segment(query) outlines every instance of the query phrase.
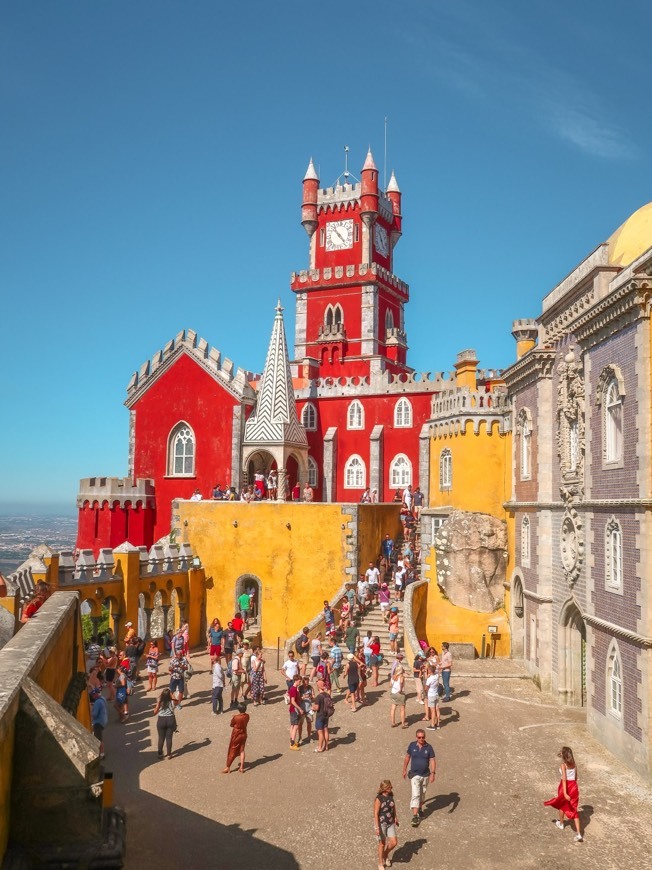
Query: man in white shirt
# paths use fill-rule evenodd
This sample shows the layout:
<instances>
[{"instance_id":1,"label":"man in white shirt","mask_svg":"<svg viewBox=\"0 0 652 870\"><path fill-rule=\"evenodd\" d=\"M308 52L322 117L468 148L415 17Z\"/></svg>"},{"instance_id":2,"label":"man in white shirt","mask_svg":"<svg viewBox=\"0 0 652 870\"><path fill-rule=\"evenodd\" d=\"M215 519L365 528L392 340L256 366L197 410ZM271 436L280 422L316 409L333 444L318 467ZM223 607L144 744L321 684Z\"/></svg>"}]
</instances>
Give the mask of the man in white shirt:
<instances>
[{"instance_id":1,"label":"man in white shirt","mask_svg":"<svg viewBox=\"0 0 652 870\"><path fill-rule=\"evenodd\" d=\"M371 561L365 575L365 577L368 583L369 591L373 601L377 597L380 581L380 572L377 566Z\"/></svg>"},{"instance_id":2,"label":"man in white shirt","mask_svg":"<svg viewBox=\"0 0 652 870\"><path fill-rule=\"evenodd\" d=\"M364 575L361 575L357 584L358 607L360 612L364 613L366 606L369 589L369 585Z\"/></svg>"},{"instance_id":3,"label":"man in white shirt","mask_svg":"<svg viewBox=\"0 0 652 870\"><path fill-rule=\"evenodd\" d=\"M413 504L413 499L412 486L408 485L403 491L402 497L403 501L406 505L409 511L412 512Z\"/></svg>"},{"instance_id":4,"label":"man in white shirt","mask_svg":"<svg viewBox=\"0 0 652 870\"><path fill-rule=\"evenodd\" d=\"M294 683L295 677L299 672L299 663L296 659L294 651L290 650L288 653L288 657L279 671L284 675L288 690Z\"/></svg>"},{"instance_id":5,"label":"man in white shirt","mask_svg":"<svg viewBox=\"0 0 652 870\"><path fill-rule=\"evenodd\" d=\"M239 696L243 673L242 658L243 648L238 648L232 657L229 663L231 667L231 707L237 706L238 696Z\"/></svg>"},{"instance_id":6,"label":"man in white shirt","mask_svg":"<svg viewBox=\"0 0 652 870\"><path fill-rule=\"evenodd\" d=\"M219 657L211 656L212 670L212 697L213 715L217 715L223 713L223 700L222 695L225 684L224 673Z\"/></svg>"}]
</instances>

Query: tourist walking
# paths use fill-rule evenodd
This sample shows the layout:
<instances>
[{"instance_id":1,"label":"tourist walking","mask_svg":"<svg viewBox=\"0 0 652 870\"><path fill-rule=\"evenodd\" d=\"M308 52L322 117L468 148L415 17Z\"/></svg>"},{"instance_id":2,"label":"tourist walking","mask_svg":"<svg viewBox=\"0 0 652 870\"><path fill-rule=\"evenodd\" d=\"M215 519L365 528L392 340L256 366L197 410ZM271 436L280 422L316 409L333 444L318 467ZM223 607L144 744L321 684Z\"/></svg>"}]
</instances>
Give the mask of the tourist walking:
<instances>
[{"instance_id":1,"label":"tourist walking","mask_svg":"<svg viewBox=\"0 0 652 870\"><path fill-rule=\"evenodd\" d=\"M245 773L245 748L247 740L247 726L250 718L246 711L246 704L240 703L237 708L238 713L233 716L230 723L232 731L227 754L226 765L222 772L224 774L229 774L233 763L238 756L240 757L239 773Z\"/></svg>"},{"instance_id":2,"label":"tourist walking","mask_svg":"<svg viewBox=\"0 0 652 870\"><path fill-rule=\"evenodd\" d=\"M299 685L299 698L303 713L299 720L298 739L300 745L302 737L303 722L306 721L307 731L307 742L310 743L312 732L312 723L313 715L312 707L314 696L313 688L307 675L301 677L301 682Z\"/></svg>"},{"instance_id":3,"label":"tourist walking","mask_svg":"<svg viewBox=\"0 0 652 870\"><path fill-rule=\"evenodd\" d=\"M424 720L428 721L427 730L438 730L440 726L439 693L439 677L436 667L432 665L427 665L427 671L428 675L426 679L426 707L424 713Z\"/></svg>"},{"instance_id":4,"label":"tourist walking","mask_svg":"<svg viewBox=\"0 0 652 870\"><path fill-rule=\"evenodd\" d=\"M312 707L312 709L315 714L315 728L317 732L318 740L318 745L314 752L319 753L327 752L329 748L329 720L335 714L334 705L331 697L326 691L320 691L315 698Z\"/></svg>"},{"instance_id":5,"label":"tourist walking","mask_svg":"<svg viewBox=\"0 0 652 870\"><path fill-rule=\"evenodd\" d=\"M128 671L128 667L122 666L118 668L118 675L116 679L115 706L120 716L120 722L124 722L128 717L128 680L127 675Z\"/></svg>"},{"instance_id":6,"label":"tourist walking","mask_svg":"<svg viewBox=\"0 0 652 870\"><path fill-rule=\"evenodd\" d=\"M412 669L416 692L417 697L417 701L420 705L424 705L424 693L423 676L425 661L424 655L419 651L414 658Z\"/></svg>"},{"instance_id":7,"label":"tourist walking","mask_svg":"<svg viewBox=\"0 0 652 870\"><path fill-rule=\"evenodd\" d=\"M163 749L165 743L166 755L168 759L172 757L172 743L173 735L177 727L175 712L175 703L169 688L165 688L161 693L153 711L153 715L157 717L156 725L158 734L158 747L157 751L159 759L163 757Z\"/></svg>"},{"instance_id":8,"label":"tourist walking","mask_svg":"<svg viewBox=\"0 0 652 870\"><path fill-rule=\"evenodd\" d=\"M243 670L242 660L243 648L238 648L230 661L231 677L231 700L230 707L233 708L237 706L242 682Z\"/></svg>"},{"instance_id":9,"label":"tourist walking","mask_svg":"<svg viewBox=\"0 0 652 870\"><path fill-rule=\"evenodd\" d=\"M407 728L406 717L405 671L402 665L399 661L393 672L391 679L391 687L390 698L391 702L390 715L391 726L393 727L397 724L395 720L395 715L398 707L400 718L400 722L403 729Z\"/></svg>"},{"instance_id":10,"label":"tourist walking","mask_svg":"<svg viewBox=\"0 0 652 870\"><path fill-rule=\"evenodd\" d=\"M262 648L256 648L251 659L251 695L254 706L259 706L265 702L265 693L266 677L264 652Z\"/></svg>"},{"instance_id":11,"label":"tourist walking","mask_svg":"<svg viewBox=\"0 0 652 870\"><path fill-rule=\"evenodd\" d=\"M390 650L395 656L398 651L399 616L397 607L391 607L388 624L390 646Z\"/></svg>"},{"instance_id":12,"label":"tourist walking","mask_svg":"<svg viewBox=\"0 0 652 870\"><path fill-rule=\"evenodd\" d=\"M301 705L301 697L299 689L302 679L298 671L294 675L292 683L288 688L290 726L290 749L295 751L300 749L299 743L300 725L301 720L304 711Z\"/></svg>"},{"instance_id":13,"label":"tourist walking","mask_svg":"<svg viewBox=\"0 0 652 870\"><path fill-rule=\"evenodd\" d=\"M106 700L102 695L102 688L95 688L90 692L91 710L91 721L93 734L100 743L100 759L104 759L104 748L103 737L104 729L108 723L108 709Z\"/></svg>"},{"instance_id":14,"label":"tourist walking","mask_svg":"<svg viewBox=\"0 0 652 870\"><path fill-rule=\"evenodd\" d=\"M295 643L295 647L300 666L302 676L306 674L307 666L309 662L309 658L310 640L308 634L309 630L307 626L302 629L302 632L297 639Z\"/></svg>"},{"instance_id":15,"label":"tourist walking","mask_svg":"<svg viewBox=\"0 0 652 870\"><path fill-rule=\"evenodd\" d=\"M225 678L224 671L221 665L220 658L217 655L211 656L212 672L212 709L213 715L217 715L223 713L223 692L225 684Z\"/></svg>"},{"instance_id":16,"label":"tourist walking","mask_svg":"<svg viewBox=\"0 0 652 870\"><path fill-rule=\"evenodd\" d=\"M146 668L148 676L148 686L147 691L155 691L157 687L157 682L159 663L159 652L158 645L156 640L151 640L149 649L148 649L146 657Z\"/></svg>"},{"instance_id":17,"label":"tourist walking","mask_svg":"<svg viewBox=\"0 0 652 870\"><path fill-rule=\"evenodd\" d=\"M323 683L326 691L330 693L331 691L330 657L328 652L323 652L317 664L313 669L310 676L310 680L316 680L318 684Z\"/></svg>"},{"instance_id":18,"label":"tourist walking","mask_svg":"<svg viewBox=\"0 0 652 870\"><path fill-rule=\"evenodd\" d=\"M219 618L214 618L210 626L208 632L209 654L212 657L221 657L222 649L222 641L224 633Z\"/></svg>"},{"instance_id":19,"label":"tourist walking","mask_svg":"<svg viewBox=\"0 0 652 870\"><path fill-rule=\"evenodd\" d=\"M318 632L314 638L310 641L310 657L314 668L318 666L322 653L322 633Z\"/></svg>"},{"instance_id":20,"label":"tourist walking","mask_svg":"<svg viewBox=\"0 0 652 870\"><path fill-rule=\"evenodd\" d=\"M391 866L391 852L397 847L397 829L399 825L393 793L391 780L383 780L380 784L374 802L374 827L378 845L378 870Z\"/></svg>"},{"instance_id":21,"label":"tourist walking","mask_svg":"<svg viewBox=\"0 0 652 870\"><path fill-rule=\"evenodd\" d=\"M383 661L383 657L381 653L381 647L379 637L375 636L370 644L371 656L370 661L373 680L372 686L377 687L379 684L379 667Z\"/></svg>"},{"instance_id":22,"label":"tourist walking","mask_svg":"<svg viewBox=\"0 0 652 870\"><path fill-rule=\"evenodd\" d=\"M344 675L347 681L347 692L345 696L345 701L350 703L352 712L356 712L356 697L359 686L359 664L352 652L347 655L347 663L345 667Z\"/></svg>"},{"instance_id":23,"label":"tourist walking","mask_svg":"<svg viewBox=\"0 0 652 870\"><path fill-rule=\"evenodd\" d=\"M403 778L409 777L411 781L411 800L410 805L412 812L412 819L411 823L413 827L418 827L423 816L423 806L428 784L435 782L436 760L434 748L426 742L426 737L424 729L418 729L415 736L417 738L408 745L403 765Z\"/></svg>"},{"instance_id":24,"label":"tourist walking","mask_svg":"<svg viewBox=\"0 0 652 870\"><path fill-rule=\"evenodd\" d=\"M169 663L170 684L169 687L173 697L177 706L181 707L181 702L184 694L185 682L185 676L190 664L182 652L180 653L175 652L175 654Z\"/></svg>"},{"instance_id":25,"label":"tourist walking","mask_svg":"<svg viewBox=\"0 0 652 870\"><path fill-rule=\"evenodd\" d=\"M442 681L443 681L444 696L443 700L446 702L450 702L450 680L453 662L448 643L444 642L442 645L442 652L440 664Z\"/></svg>"},{"instance_id":26,"label":"tourist walking","mask_svg":"<svg viewBox=\"0 0 652 870\"><path fill-rule=\"evenodd\" d=\"M563 746L558 755L563 760L559 769L561 779L556 798L544 802L544 805L553 807L559 811L559 817L555 824L560 830L564 829L565 818L571 819L576 829L575 842L583 842L580 824L580 819L578 811L579 793L577 777L577 768L571 747Z\"/></svg>"}]
</instances>

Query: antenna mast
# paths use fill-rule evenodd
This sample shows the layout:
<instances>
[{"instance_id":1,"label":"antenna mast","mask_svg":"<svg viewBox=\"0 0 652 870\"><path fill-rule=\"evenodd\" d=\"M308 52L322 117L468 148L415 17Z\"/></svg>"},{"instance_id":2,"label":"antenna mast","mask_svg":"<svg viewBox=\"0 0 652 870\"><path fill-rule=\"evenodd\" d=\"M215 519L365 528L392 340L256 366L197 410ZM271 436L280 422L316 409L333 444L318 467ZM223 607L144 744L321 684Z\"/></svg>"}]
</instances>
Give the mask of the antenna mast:
<instances>
[{"instance_id":1,"label":"antenna mast","mask_svg":"<svg viewBox=\"0 0 652 870\"><path fill-rule=\"evenodd\" d=\"M384 121L384 154L383 177L383 191L387 189L386 173L387 161L387 132L388 120L386 115Z\"/></svg>"},{"instance_id":2,"label":"antenna mast","mask_svg":"<svg viewBox=\"0 0 652 870\"><path fill-rule=\"evenodd\" d=\"M344 175L345 183L347 183L349 177L348 164L348 160L349 146L345 144L344 148L345 158L345 166Z\"/></svg>"}]
</instances>

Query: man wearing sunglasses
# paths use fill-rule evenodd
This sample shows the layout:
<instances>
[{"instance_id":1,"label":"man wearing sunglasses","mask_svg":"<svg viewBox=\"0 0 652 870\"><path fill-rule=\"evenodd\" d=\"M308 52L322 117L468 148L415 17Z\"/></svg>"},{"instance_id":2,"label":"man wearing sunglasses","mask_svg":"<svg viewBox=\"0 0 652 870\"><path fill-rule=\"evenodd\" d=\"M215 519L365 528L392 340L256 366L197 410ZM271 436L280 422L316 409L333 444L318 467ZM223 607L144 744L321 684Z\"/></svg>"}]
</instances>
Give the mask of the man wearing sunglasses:
<instances>
[{"instance_id":1,"label":"man wearing sunglasses","mask_svg":"<svg viewBox=\"0 0 652 870\"><path fill-rule=\"evenodd\" d=\"M433 783L435 778L436 764L435 751L433 747L426 742L425 730L419 729L416 733L416 740L410 743L406 751L403 767L403 779L408 775L411 780L412 795L411 799L412 819L411 823L413 827L418 827L423 816L423 807L428 783Z\"/></svg>"}]
</instances>

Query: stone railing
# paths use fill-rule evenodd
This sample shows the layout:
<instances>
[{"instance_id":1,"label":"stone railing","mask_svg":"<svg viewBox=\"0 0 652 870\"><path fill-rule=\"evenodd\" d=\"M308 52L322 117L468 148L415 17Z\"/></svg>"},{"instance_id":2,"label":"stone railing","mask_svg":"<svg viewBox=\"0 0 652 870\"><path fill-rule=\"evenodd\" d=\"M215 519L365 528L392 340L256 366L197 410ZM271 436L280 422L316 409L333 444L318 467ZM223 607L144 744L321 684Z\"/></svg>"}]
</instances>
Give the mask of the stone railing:
<instances>
[{"instance_id":1,"label":"stone railing","mask_svg":"<svg viewBox=\"0 0 652 870\"><path fill-rule=\"evenodd\" d=\"M415 620L417 613L416 603L415 599L420 597L425 589L427 595L427 590L430 580L419 580L409 584L406 588L403 607L404 639L405 650L410 662L411 663L421 649L415 626Z\"/></svg>"},{"instance_id":2,"label":"stone railing","mask_svg":"<svg viewBox=\"0 0 652 870\"><path fill-rule=\"evenodd\" d=\"M140 577L145 580L155 575L184 572L197 565L197 560L189 543L179 544L154 544L150 550L143 546L135 548L128 544L122 545L114 550L107 548L101 549L96 560L92 550L88 549L80 550L76 559L71 551L62 551L59 555L59 570L58 581L60 587L120 579L114 574L115 562L115 553L123 553L136 549L140 554Z\"/></svg>"},{"instance_id":3,"label":"stone railing","mask_svg":"<svg viewBox=\"0 0 652 870\"><path fill-rule=\"evenodd\" d=\"M318 333L320 341L342 341L346 340L346 331L342 323L335 323L333 324L322 324L319 328Z\"/></svg>"}]
</instances>

